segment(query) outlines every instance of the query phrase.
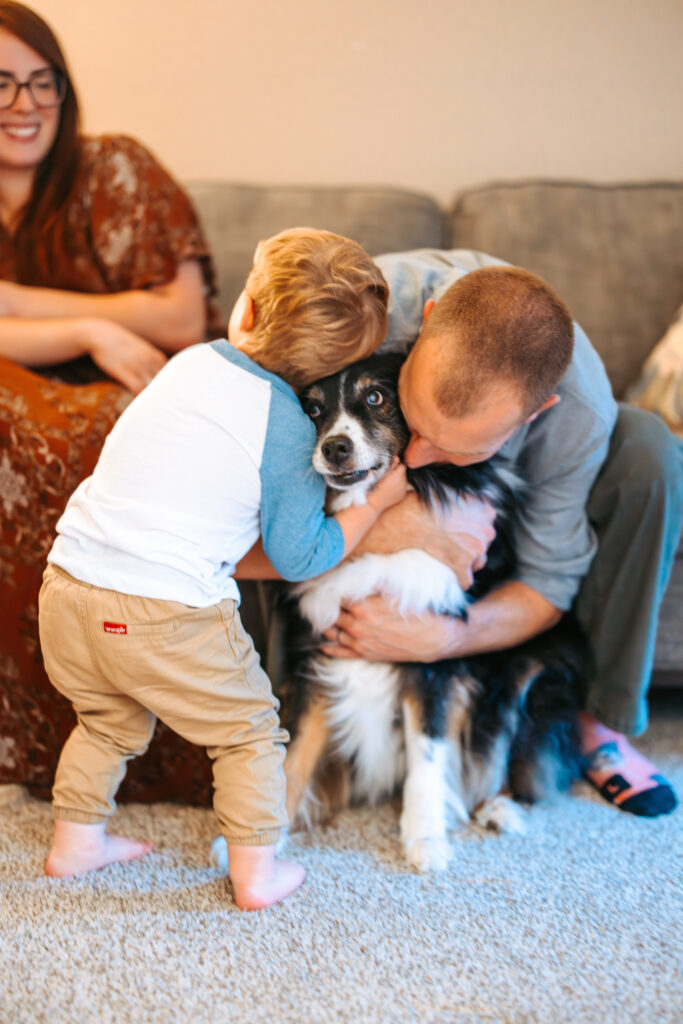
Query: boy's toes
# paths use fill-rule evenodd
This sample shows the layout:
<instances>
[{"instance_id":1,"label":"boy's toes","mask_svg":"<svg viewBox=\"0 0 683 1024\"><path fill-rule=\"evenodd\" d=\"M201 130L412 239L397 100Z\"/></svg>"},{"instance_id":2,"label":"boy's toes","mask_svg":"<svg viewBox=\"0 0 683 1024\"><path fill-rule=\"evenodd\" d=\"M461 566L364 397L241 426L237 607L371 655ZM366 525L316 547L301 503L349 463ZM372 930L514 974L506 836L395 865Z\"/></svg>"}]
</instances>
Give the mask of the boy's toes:
<instances>
[{"instance_id":1,"label":"boy's toes","mask_svg":"<svg viewBox=\"0 0 683 1024\"><path fill-rule=\"evenodd\" d=\"M52 877L71 877L102 868L112 863L125 862L147 854L153 850L153 844L148 841L135 840L120 836L105 834L102 842L80 848L67 848L53 847L46 861L44 868L45 874Z\"/></svg>"}]
</instances>

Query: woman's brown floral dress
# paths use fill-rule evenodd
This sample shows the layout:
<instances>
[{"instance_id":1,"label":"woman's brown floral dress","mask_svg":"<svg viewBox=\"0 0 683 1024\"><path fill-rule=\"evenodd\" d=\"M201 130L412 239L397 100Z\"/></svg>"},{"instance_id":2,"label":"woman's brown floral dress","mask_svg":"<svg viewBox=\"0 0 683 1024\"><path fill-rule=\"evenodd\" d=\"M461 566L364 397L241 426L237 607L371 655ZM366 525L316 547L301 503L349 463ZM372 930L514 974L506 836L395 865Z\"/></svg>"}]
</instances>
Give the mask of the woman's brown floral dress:
<instances>
[{"instance_id":1,"label":"woman's brown floral dress","mask_svg":"<svg viewBox=\"0 0 683 1024\"><path fill-rule=\"evenodd\" d=\"M59 753L75 721L71 705L52 688L43 670L37 627L37 599L48 550L52 545L56 523L72 490L93 470L106 435L132 397L121 386L103 378L87 359L37 374L0 357L0 783L14 782L26 785L36 794L48 798ZM113 136L84 140L82 161L74 194L65 211L64 252L60 254L53 287L99 294L146 287L171 281L182 260L197 259L202 266L212 335L217 325L211 302L214 285L210 256L191 201L146 149L132 139ZM210 797L210 768L204 751L190 746L161 725L147 755L132 764L119 798L144 800L171 799L206 804ZM0 229L0 279L16 280L11 238Z\"/></svg>"}]
</instances>

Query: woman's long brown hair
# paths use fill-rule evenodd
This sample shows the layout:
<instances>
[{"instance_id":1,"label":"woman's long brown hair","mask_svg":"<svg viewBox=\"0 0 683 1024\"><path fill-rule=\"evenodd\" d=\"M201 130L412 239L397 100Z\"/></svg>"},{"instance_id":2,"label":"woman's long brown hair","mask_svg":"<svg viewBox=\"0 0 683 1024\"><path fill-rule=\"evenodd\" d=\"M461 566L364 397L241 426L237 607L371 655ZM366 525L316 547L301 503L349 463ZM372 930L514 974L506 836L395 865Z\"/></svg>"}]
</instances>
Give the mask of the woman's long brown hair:
<instances>
[{"instance_id":1,"label":"woman's long brown hair","mask_svg":"<svg viewBox=\"0 0 683 1024\"><path fill-rule=\"evenodd\" d=\"M14 238L16 273L20 283L50 285L54 270L52 257L63 240L57 237L63 231L57 217L72 191L78 169L80 153L80 118L78 101L66 60L56 36L44 20L29 8L12 0L0 0L0 26L40 54L49 65L61 72L67 82L66 94L61 109L57 135L53 145L37 170L31 196L23 211Z\"/></svg>"}]
</instances>

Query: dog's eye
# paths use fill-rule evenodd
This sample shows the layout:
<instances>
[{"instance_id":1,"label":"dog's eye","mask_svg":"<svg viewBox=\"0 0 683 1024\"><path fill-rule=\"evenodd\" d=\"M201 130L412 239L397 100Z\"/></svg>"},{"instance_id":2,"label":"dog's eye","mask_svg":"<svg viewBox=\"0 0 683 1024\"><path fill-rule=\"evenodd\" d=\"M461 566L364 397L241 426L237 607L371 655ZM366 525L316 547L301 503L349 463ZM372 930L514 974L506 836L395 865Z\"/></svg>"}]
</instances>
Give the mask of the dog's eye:
<instances>
[{"instance_id":1,"label":"dog's eye","mask_svg":"<svg viewBox=\"0 0 683 1024\"><path fill-rule=\"evenodd\" d=\"M373 389L366 394L365 399L368 405L376 407L380 405L384 402L384 395L377 389Z\"/></svg>"},{"instance_id":2,"label":"dog's eye","mask_svg":"<svg viewBox=\"0 0 683 1024\"><path fill-rule=\"evenodd\" d=\"M306 412L311 419L316 419L321 415L322 411L322 407L319 403L315 402L310 402L306 407Z\"/></svg>"}]
</instances>

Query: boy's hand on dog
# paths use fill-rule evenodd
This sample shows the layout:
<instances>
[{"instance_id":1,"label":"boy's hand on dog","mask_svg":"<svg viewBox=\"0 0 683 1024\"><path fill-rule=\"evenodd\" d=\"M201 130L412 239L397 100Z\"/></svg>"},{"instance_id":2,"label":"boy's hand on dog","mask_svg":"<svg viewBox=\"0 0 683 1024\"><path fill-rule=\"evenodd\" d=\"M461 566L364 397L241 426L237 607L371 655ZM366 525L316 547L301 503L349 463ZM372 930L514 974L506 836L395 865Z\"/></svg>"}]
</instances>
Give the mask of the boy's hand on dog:
<instances>
[{"instance_id":1,"label":"boy's hand on dog","mask_svg":"<svg viewBox=\"0 0 683 1024\"><path fill-rule=\"evenodd\" d=\"M370 491L367 498L367 503L378 513L382 512L401 501L406 496L407 486L406 467L396 456L389 470Z\"/></svg>"}]
</instances>

